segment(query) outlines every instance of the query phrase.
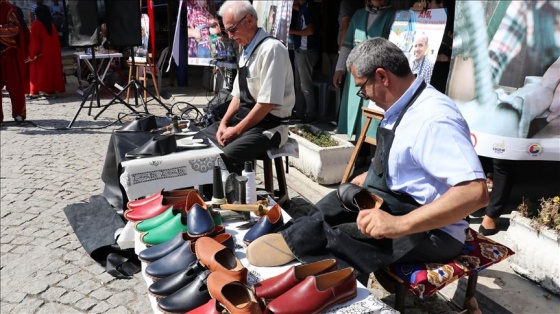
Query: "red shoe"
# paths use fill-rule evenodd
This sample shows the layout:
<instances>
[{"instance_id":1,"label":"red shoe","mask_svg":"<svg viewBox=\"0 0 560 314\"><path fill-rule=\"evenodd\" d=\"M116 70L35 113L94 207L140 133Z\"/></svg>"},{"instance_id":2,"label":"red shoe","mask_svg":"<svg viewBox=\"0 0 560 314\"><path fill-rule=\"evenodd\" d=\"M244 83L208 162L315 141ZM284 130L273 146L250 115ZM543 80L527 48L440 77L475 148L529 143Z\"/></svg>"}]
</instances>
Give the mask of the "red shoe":
<instances>
[{"instance_id":1,"label":"red shoe","mask_svg":"<svg viewBox=\"0 0 560 314\"><path fill-rule=\"evenodd\" d=\"M270 300L278 297L301 282L309 276L315 276L336 270L337 264L335 259L326 259L324 260L290 267L287 271L279 275L267 279L255 284L253 287L256 297L260 299Z\"/></svg>"},{"instance_id":2,"label":"red shoe","mask_svg":"<svg viewBox=\"0 0 560 314\"><path fill-rule=\"evenodd\" d=\"M315 276L309 276L297 285L269 303L263 313L286 314L303 314L320 313L332 306L355 298L357 294L357 286L355 273L353 268L350 267Z\"/></svg>"},{"instance_id":3,"label":"red shoe","mask_svg":"<svg viewBox=\"0 0 560 314\"><path fill-rule=\"evenodd\" d=\"M142 206L137 207L132 209L129 209L124 212L124 216L127 220L135 222L149 219L155 217L169 209L173 205L177 208L181 207L185 207L186 198L182 197L167 199L163 198L163 196L159 196L157 199Z\"/></svg>"},{"instance_id":4,"label":"red shoe","mask_svg":"<svg viewBox=\"0 0 560 314\"><path fill-rule=\"evenodd\" d=\"M155 200L156 199L161 196L166 197L172 197L185 196L192 191L196 191L198 190L188 188L178 189L167 191L162 190L158 192L145 197L146 198L134 200L127 203L127 208L130 209L136 208L144 205Z\"/></svg>"}]
</instances>

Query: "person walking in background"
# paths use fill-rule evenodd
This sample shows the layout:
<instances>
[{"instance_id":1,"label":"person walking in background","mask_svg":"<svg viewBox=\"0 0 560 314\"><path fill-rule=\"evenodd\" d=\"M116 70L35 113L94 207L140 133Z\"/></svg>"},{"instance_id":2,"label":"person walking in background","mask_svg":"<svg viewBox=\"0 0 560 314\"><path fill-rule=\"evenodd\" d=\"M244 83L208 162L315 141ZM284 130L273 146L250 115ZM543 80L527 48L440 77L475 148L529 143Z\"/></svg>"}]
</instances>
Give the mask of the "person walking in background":
<instances>
[{"instance_id":1,"label":"person walking in background","mask_svg":"<svg viewBox=\"0 0 560 314\"><path fill-rule=\"evenodd\" d=\"M340 52L342 46L350 23L351 19L356 11L364 6L364 2L361 0L343 0L345 1L340 1L338 18L339 28L337 38L338 51Z\"/></svg>"},{"instance_id":2,"label":"person walking in background","mask_svg":"<svg viewBox=\"0 0 560 314\"><path fill-rule=\"evenodd\" d=\"M65 20L64 9L63 5L61 4L59 0L55 0L51 1L53 2L49 7L52 19L52 21L56 28L58 33L59 38L62 42L63 37L64 21Z\"/></svg>"},{"instance_id":3,"label":"person walking in background","mask_svg":"<svg viewBox=\"0 0 560 314\"><path fill-rule=\"evenodd\" d=\"M356 95L360 89L351 83L351 78L345 77L346 71L346 61L350 52L356 45L369 38L378 37L388 38L389 36L391 27L394 21L396 10L391 6L391 2L386 0L365 0L365 7L356 11L351 20L343 43L341 47L336 66L336 70L333 76L333 85L338 88L343 88L342 96L340 105L337 131L341 134L346 133L349 138L360 133L363 124L360 108L368 103ZM371 125L368 136L375 137L375 133L376 125Z\"/></svg>"},{"instance_id":4,"label":"person walking in background","mask_svg":"<svg viewBox=\"0 0 560 314\"><path fill-rule=\"evenodd\" d=\"M0 91L5 86L10 96L10 100L12 107L12 116L17 123L23 122L26 117L26 107L23 83L21 61L19 54L20 44L23 39L23 31L17 15L17 9L10 3L6 0L0 0ZM2 105L2 92L0 92L0 124L4 120Z\"/></svg>"},{"instance_id":5,"label":"person walking in background","mask_svg":"<svg viewBox=\"0 0 560 314\"><path fill-rule=\"evenodd\" d=\"M23 84L24 94L27 95L29 94L29 65L24 61L27 59L29 50L30 32L25 20L24 14L21 8L14 5L17 11L18 18L20 25L20 31L18 44L19 44L18 54L19 56L19 62L21 69L21 73Z\"/></svg>"},{"instance_id":6,"label":"person walking in background","mask_svg":"<svg viewBox=\"0 0 560 314\"><path fill-rule=\"evenodd\" d=\"M295 71L294 75L296 95L296 114L295 118L302 119L301 123L312 123L317 117L317 106L315 94L313 88L313 71L318 62L320 54L319 20L319 15L312 1L306 0L295 0L299 6L296 28L290 29L289 34L294 36L294 55Z\"/></svg>"},{"instance_id":7,"label":"person walking in background","mask_svg":"<svg viewBox=\"0 0 560 314\"><path fill-rule=\"evenodd\" d=\"M29 25L33 25L32 24L37 18L35 11L38 6L43 4L43 0L36 0L34 4L32 5L31 6L28 12L28 17Z\"/></svg>"},{"instance_id":8,"label":"person walking in background","mask_svg":"<svg viewBox=\"0 0 560 314\"><path fill-rule=\"evenodd\" d=\"M428 36L424 33L420 33L415 36L414 43L412 47L413 53L411 57L410 64L411 69L413 73L419 77L421 77L428 83L430 82L432 75L434 64L426 54L428 50Z\"/></svg>"},{"instance_id":9,"label":"person walking in background","mask_svg":"<svg viewBox=\"0 0 560 314\"><path fill-rule=\"evenodd\" d=\"M62 66L61 49L58 34L52 21L49 8L44 5L39 5L36 10L37 20L31 25L31 37L29 50L30 78L30 98L36 98L40 95L44 96L48 96L57 92L65 92L65 87Z\"/></svg>"}]
</instances>

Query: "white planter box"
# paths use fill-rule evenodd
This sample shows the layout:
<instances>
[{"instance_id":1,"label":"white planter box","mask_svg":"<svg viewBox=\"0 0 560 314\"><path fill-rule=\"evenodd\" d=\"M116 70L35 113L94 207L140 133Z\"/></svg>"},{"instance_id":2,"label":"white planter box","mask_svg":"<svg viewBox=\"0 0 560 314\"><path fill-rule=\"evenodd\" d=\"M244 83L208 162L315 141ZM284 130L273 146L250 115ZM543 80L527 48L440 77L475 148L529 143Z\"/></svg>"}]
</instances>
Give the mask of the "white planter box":
<instances>
[{"instance_id":1,"label":"white planter box","mask_svg":"<svg viewBox=\"0 0 560 314\"><path fill-rule=\"evenodd\" d=\"M510 247L516 254L509 259L510 265L515 272L538 283L544 288L560 296L560 238L558 234L549 229L536 230L531 225L531 220L514 211L510 220L510 225L507 231L505 239L506 245Z\"/></svg>"},{"instance_id":2,"label":"white planter box","mask_svg":"<svg viewBox=\"0 0 560 314\"><path fill-rule=\"evenodd\" d=\"M354 145L347 141L334 137L333 138L338 141L339 145L331 147L320 147L314 144L300 136L291 132L290 137L294 138L298 143L299 147L299 158L289 158L290 165L291 165L310 178L314 181L320 184L328 185L340 183L345 170L354 149Z\"/></svg>"}]
</instances>

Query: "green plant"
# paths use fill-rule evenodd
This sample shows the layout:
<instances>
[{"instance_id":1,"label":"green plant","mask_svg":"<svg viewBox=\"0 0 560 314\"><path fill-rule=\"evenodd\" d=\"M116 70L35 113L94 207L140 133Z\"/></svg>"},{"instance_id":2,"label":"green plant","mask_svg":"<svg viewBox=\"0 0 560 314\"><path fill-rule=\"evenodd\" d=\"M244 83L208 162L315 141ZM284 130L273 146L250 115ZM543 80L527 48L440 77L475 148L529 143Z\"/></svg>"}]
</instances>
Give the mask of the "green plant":
<instances>
[{"instance_id":1,"label":"green plant","mask_svg":"<svg viewBox=\"0 0 560 314\"><path fill-rule=\"evenodd\" d=\"M315 131L310 128L306 125L296 125L291 127L290 126L290 131L300 136L321 147L330 147L339 145L337 141L330 135L321 130Z\"/></svg>"},{"instance_id":2,"label":"green plant","mask_svg":"<svg viewBox=\"0 0 560 314\"><path fill-rule=\"evenodd\" d=\"M523 217L530 218L536 228L543 227L547 227L560 233L560 196L556 196L551 198L543 198L539 200L540 202L538 205L523 197L522 203L518 206L518 210Z\"/></svg>"}]
</instances>

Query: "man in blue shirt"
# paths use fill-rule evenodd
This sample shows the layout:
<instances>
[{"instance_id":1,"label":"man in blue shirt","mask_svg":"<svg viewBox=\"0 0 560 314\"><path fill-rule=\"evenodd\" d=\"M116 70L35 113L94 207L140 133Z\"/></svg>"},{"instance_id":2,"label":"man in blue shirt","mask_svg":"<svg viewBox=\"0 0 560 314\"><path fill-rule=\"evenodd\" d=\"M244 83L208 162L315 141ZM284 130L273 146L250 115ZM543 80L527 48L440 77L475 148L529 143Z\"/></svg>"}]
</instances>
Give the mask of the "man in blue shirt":
<instances>
[{"instance_id":1,"label":"man in blue shirt","mask_svg":"<svg viewBox=\"0 0 560 314\"><path fill-rule=\"evenodd\" d=\"M304 0L295 0L295 3L299 4L299 9L297 17L297 24L296 29L291 29L288 34L293 35L295 52L294 58L295 68L294 76L296 93L296 118L303 119L302 123L309 123L313 121L317 118L317 106L316 99L313 88L313 69L318 63L320 52L319 21L317 12L312 1Z\"/></svg>"},{"instance_id":2,"label":"man in blue shirt","mask_svg":"<svg viewBox=\"0 0 560 314\"><path fill-rule=\"evenodd\" d=\"M328 258L336 258L340 267L353 266L359 274L368 274L395 262L440 262L451 259L459 254L465 241L468 224L463 218L488 204L488 195L484 172L471 142L469 128L456 105L445 95L412 74L406 56L396 45L383 38L377 37L365 41L352 50L346 63L358 88L358 96L366 100L372 100L386 112L377 130L377 149L369 169L351 182L384 199L381 207L362 206L356 211L346 209L335 191L330 193L316 204L314 213L293 220L289 226L278 233L263 236L251 243L246 252L250 263L257 266L277 266L297 259L303 262L311 262Z\"/></svg>"}]
</instances>

